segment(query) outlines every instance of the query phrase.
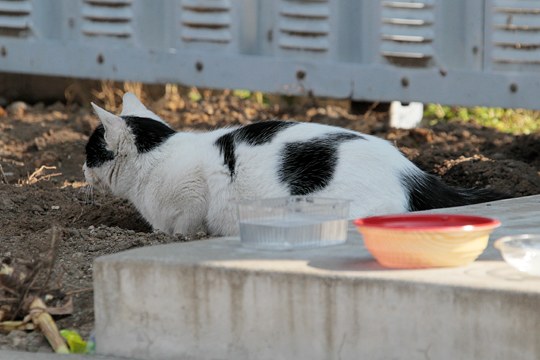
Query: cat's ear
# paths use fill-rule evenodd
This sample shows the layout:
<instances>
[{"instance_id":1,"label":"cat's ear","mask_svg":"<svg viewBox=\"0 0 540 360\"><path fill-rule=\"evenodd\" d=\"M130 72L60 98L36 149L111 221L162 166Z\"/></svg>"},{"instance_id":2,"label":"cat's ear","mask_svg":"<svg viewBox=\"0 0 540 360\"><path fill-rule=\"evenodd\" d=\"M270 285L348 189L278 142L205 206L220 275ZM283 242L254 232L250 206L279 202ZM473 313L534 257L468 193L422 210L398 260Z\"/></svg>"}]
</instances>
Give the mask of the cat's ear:
<instances>
[{"instance_id":1,"label":"cat's ear","mask_svg":"<svg viewBox=\"0 0 540 360\"><path fill-rule=\"evenodd\" d=\"M100 120L104 127L106 136L107 137L111 138L118 134L124 130L126 126L125 122L122 118L107 111L98 106L92 102L91 104L96 114Z\"/></svg>"},{"instance_id":2,"label":"cat's ear","mask_svg":"<svg viewBox=\"0 0 540 360\"><path fill-rule=\"evenodd\" d=\"M126 92L123 97L123 107L120 116L132 116L149 118L166 124L164 120L154 113L146 108L134 94L129 92Z\"/></svg>"}]
</instances>

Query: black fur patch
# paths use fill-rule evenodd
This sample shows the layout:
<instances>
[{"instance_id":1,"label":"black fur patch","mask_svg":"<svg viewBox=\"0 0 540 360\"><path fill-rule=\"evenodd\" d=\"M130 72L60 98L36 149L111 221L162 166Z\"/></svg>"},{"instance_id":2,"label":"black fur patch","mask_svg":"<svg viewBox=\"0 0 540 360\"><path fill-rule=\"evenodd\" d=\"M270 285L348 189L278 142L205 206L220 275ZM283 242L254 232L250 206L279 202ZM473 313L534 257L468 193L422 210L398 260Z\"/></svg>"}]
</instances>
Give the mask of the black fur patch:
<instances>
[{"instance_id":1,"label":"black fur patch","mask_svg":"<svg viewBox=\"0 0 540 360\"><path fill-rule=\"evenodd\" d=\"M328 134L324 137L325 141L334 142L332 143L337 143L350 140L354 140L358 139L367 140L362 136L358 134L352 133L342 132L344 133L334 133Z\"/></svg>"},{"instance_id":2,"label":"black fur patch","mask_svg":"<svg viewBox=\"0 0 540 360\"><path fill-rule=\"evenodd\" d=\"M245 143L254 146L265 144L270 142L280 131L297 124L296 122L276 121L265 121L261 122L250 124L234 130L218 138L215 143L224 159L224 163L228 168L232 179L235 175L236 159L235 150L236 144Z\"/></svg>"},{"instance_id":3,"label":"black fur patch","mask_svg":"<svg viewBox=\"0 0 540 360\"><path fill-rule=\"evenodd\" d=\"M286 144L282 152L282 164L278 174L281 182L287 184L291 195L306 195L325 188L332 180L338 160L337 151L340 144L345 141L360 139L366 139L358 134L344 133L334 133L307 141L290 143Z\"/></svg>"},{"instance_id":4,"label":"black fur patch","mask_svg":"<svg viewBox=\"0 0 540 360\"><path fill-rule=\"evenodd\" d=\"M158 121L148 118L129 116L123 116L123 118L135 136L135 143L138 153L144 153L152 150L164 142L170 137L175 134L175 131L168 126Z\"/></svg>"},{"instance_id":5,"label":"black fur patch","mask_svg":"<svg viewBox=\"0 0 540 360\"><path fill-rule=\"evenodd\" d=\"M223 157L224 161L224 164L228 167L231 177L233 177L235 172L236 157L235 156L235 148L234 131L224 135L220 137L216 140L215 144L219 149L220 153Z\"/></svg>"},{"instance_id":6,"label":"black fur patch","mask_svg":"<svg viewBox=\"0 0 540 360\"><path fill-rule=\"evenodd\" d=\"M270 142L276 134L285 129L298 124L297 122L277 121L265 121L261 122L250 124L233 131L234 137L237 143L245 142L251 145L261 145Z\"/></svg>"},{"instance_id":7,"label":"black fur patch","mask_svg":"<svg viewBox=\"0 0 540 360\"><path fill-rule=\"evenodd\" d=\"M106 148L106 143L104 137L104 129L103 125L99 125L94 131L90 137L86 145L86 165L90 168L98 167L102 165L106 162L114 159L114 153Z\"/></svg>"},{"instance_id":8,"label":"black fur patch","mask_svg":"<svg viewBox=\"0 0 540 360\"><path fill-rule=\"evenodd\" d=\"M423 173L418 176L402 175L401 181L406 190L409 194L409 211L417 211L467 205L503 199L508 197L508 195L495 192L488 189L471 189L449 186L436 176L427 173Z\"/></svg>"}]
</instances>

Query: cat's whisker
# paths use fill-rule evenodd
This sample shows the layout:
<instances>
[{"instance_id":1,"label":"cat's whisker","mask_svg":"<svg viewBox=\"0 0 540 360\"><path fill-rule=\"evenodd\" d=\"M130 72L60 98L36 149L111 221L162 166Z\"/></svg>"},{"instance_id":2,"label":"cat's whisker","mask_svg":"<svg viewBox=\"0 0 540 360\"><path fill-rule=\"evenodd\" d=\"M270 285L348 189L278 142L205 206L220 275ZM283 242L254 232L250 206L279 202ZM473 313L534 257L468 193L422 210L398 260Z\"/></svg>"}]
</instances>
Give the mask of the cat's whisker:
<instances>
[{"instance_id":1,"label":"cat's whisker","mask_svg":"<svg viewBox=\"0 0 540 360\"><path fill-rule=\"evenodd\" d=\"M88 184L83 188L84 190L84 204L89 205L93 205L94 203L94 188L92 185Z\"/></svg>"}]
</instances>

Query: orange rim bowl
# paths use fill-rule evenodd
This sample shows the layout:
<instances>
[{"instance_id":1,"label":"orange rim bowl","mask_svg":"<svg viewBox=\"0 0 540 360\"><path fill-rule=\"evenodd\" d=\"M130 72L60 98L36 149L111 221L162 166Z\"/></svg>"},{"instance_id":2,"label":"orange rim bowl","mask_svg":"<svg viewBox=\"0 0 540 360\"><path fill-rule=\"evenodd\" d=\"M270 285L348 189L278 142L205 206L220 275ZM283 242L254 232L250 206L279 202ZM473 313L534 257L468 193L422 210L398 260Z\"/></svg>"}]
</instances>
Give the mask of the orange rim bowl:
<instances>
[{"instance_id":1,"label":"orange rim bowl","mask_svg":"<svg viewBox=\"0 0 540 360\"><path fill-rule=\"evenodd\" d=\"M464 266L472 262L486 249L491 232L501 224L498 220L479 216L444 214L404 214L402 215L390 215L369 217L355 220L354 223L363 237L365 246L381 265L392 268L418 268Z\"/></svg>"}]
</instances>

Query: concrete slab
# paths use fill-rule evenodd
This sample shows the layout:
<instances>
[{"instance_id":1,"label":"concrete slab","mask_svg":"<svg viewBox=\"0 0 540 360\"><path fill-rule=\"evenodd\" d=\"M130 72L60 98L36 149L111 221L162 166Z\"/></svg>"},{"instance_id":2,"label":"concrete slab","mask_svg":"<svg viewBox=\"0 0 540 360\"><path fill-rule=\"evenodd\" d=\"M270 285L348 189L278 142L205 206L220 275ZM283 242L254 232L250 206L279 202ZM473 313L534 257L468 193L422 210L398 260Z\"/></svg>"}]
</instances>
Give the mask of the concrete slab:
<instances>
[{"instance_id":1,"label":"concrete slab","mask_svg":"<svg viewBox=\"0 0 540 360\"><path fill-rule=\"evenodd\" d=\"M351 227L347 244L319 249L283 252L258 251L242 248L237 238L226 238L181 244L173 244L132 250L98 259L94 267L97 347L100 353L144 359L457 359L540 359L540 278L521 274L506 264L491 244L498 237L509 234L532 232L540 233L540 195L465 207L440 210L434 212L474 214L497 217L504 225L493 234L488 248L478 261L466 267L416 270L389 270L378 265L364 248L359 234Z\"/></svg>"}]
</instances>

